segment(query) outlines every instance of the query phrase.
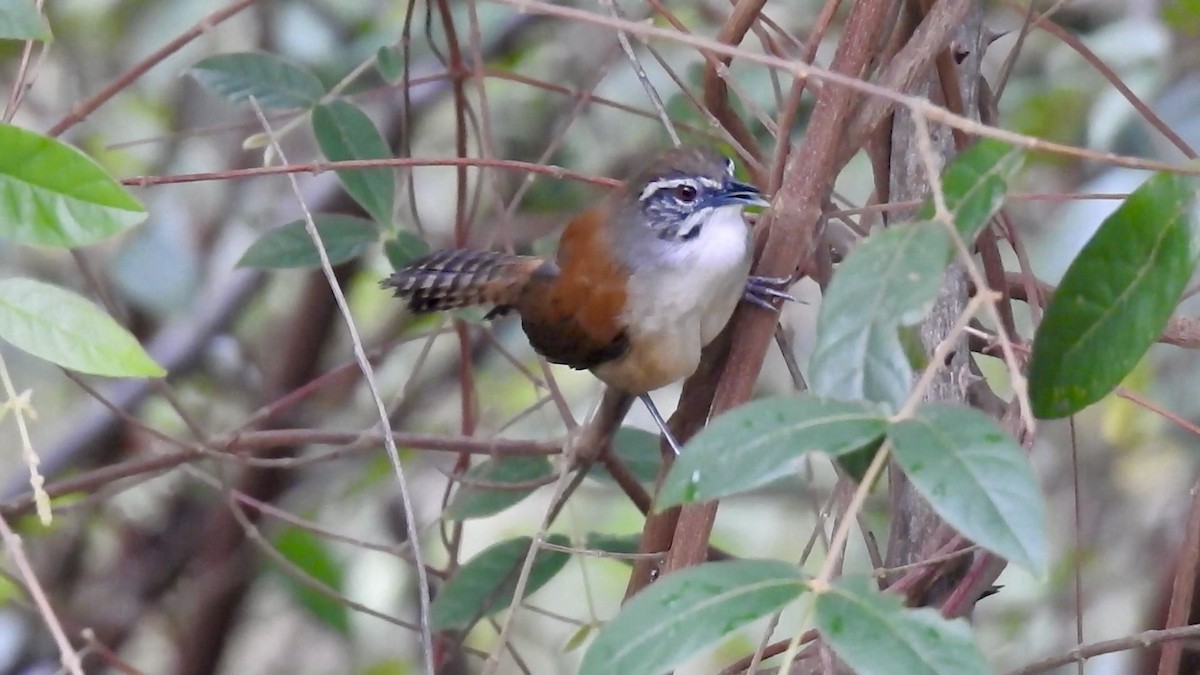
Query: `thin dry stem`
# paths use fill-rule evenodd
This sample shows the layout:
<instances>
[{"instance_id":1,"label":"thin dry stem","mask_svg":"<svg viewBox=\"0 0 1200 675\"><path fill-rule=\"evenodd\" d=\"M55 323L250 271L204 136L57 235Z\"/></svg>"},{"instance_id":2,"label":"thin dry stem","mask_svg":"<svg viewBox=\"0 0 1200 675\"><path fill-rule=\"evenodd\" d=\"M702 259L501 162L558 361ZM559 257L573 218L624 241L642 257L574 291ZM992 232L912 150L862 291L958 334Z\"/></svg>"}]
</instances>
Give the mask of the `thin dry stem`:
<instances>
[{"instance_id":1,"label":"thin dry stem","mask_svg":"<svg viewBox=\"0 0 1200 675\"><path fill-rule=\"evenodd\" d=\"M51 634L58 649L63 667L73 675L83 675L82 665L78 655L68 639L25 553L21 539L11 528L4 518L0 516L0 540L2 540L42 618Z\"/></svg>"},{"instance_id":2,"label":"thin dry stem","mask_svg":"<svg viewBox=\"0 0 1200 675\"><path fill-rule=\"evenodd\" d=\"M367 356L345 297L341 289L314 221L293 173L289 178L293 192L304 213L306 229L319 255L322 270L350 335L355 357L362 371L365 382L378 414L380 427L384 433L384 445L396 477L405 514L405 520L414 558L418 585L420 628L425 668L428 675L434 675L434 652L429 620L430 602L429 586L418 538L415 511L397 448L391 433L389 417L375 381L374 372ZM265 131L271 138L271 146L282 163L287 164L287 159L257 101L252 96L251 103Z\"/></svg>"}]
</instances>

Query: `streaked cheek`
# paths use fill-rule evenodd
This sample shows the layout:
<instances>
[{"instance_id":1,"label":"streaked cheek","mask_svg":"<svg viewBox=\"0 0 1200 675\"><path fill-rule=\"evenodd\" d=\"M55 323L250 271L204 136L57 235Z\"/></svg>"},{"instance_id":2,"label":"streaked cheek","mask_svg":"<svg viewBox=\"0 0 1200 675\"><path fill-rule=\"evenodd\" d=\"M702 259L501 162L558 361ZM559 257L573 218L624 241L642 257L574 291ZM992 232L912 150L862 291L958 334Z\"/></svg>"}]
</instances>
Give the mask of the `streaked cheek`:
<instances>
[{"instance_id":1,"label":"streaked cheek","mask_svg":"<svg viewBox=\"0 0 1200 675\"><path fill-rule=\"evenodd\" d=\"M707 207L698 210L688 216L679 228L677 236L679 239L688 240L693 238L700 234L700 231L706 221L713 213L713 209Z\"/></svg>"}]
</instances>

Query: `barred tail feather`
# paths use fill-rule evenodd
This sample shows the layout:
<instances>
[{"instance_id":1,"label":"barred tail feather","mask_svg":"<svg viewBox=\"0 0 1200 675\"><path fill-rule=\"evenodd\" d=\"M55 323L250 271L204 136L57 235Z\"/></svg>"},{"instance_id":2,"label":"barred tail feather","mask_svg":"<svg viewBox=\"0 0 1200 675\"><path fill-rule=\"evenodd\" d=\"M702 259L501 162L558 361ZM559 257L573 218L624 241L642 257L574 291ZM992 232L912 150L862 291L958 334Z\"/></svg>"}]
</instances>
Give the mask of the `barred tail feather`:
<instances>
[{"instance_id":1,"label":"barred tail feather","mask_svg":"<svg viewBox=\"0 0 1200 675\"><path fill-rule=\"evenodd\" d=\"M395 296L406 299L409 308L415 312L430 312L479 305L511 306L516 302L522 288L543 261L539 258L496 252L455 249L434 252L419 259L380 282L382 287L394 289Z\"/></svg>"}]
</instances>

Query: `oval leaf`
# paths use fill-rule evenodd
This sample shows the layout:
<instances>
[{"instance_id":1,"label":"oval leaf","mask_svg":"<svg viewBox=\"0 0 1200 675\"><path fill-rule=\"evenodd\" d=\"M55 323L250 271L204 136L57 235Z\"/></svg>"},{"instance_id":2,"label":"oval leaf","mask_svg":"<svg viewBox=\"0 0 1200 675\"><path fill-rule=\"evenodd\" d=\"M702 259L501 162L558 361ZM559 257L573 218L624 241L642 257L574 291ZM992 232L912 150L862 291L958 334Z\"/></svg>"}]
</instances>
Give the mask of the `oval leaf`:
<instances>
[{"instance_id":1,"label":"oval leaf","mask_svg":"<svg viewBox=\"0 0 1200 675\"><path fill-rule=\"evenodd\" d=\"M815 624L822 637L855 672L877 675L953 675L991 672L975 641L965 620L948 620L932 609L907 610L896 595L877 592L866 578L846 578L818 595L815 602Z\"/></svg>"},{"instance_id":2,"label":"oval leaf","mask_svg":"<svg viewBox=\"0 0 1200 675\"><path fill-rule=\"evenodd\" d=\"M1000 429L991 418L974 409L942 404L931 404L923 407L915 418L896 423L888 431L896 460L912 483L944 520L976 543L1036 573L1046 568L1046 512L1037 484L1026 457L1014 440Z\"/></svg>"},{"instance_id":3,"label":"oval leaf","mask_svg":"<svg viewBox=\"0 0 1200 675\"><path fill-rule=\"evenodd\" d=\"M54 139L9 125L0 123L0 215L0 237L23 244L59 247L74 247L92 244L141 222L146 216L144 208L96 162L78 150Z\"/></svg>"},{"instance_id":4,"label":"oval leaf","mask_svg":"<svg viewBox=\"0 0 1200 675\"><path fill-rule=\"evenodd\" d=\"M705 501L743 492L795 473L798 460L807 452L822 452L834 457L855 451L878 441L886 432L888 421L880 406L866 402L846 402L802 395L793 397L774 397L754 401L718 417L689 441L665 478L656 502L656 508L660 509L690 501Z\"/></svg>"},{"instance_id":5,"label":"oval leaf","mask_svg":"<svg viewBox=\"0 0 1200 675\"><path fill-rule=\"evenodd\" d=\"M429 244L413 233L401 230L396 232L394 237L385 240L383 248L386 257L394 269L401 269L430 251Z\"/></svg>"},{"instance_id":6,"label":"oval leaf","mask_svg":"<svg viewBox=\"0 0 1200 675\"><path fill-rule=\"evenodd\" d=\"M136 339L106 313L88 300L70 291L31 279L14 278L0 281L0 337L22 350L60 366L83 373L117 377L161 377L166 373L143 349Z\"/></svg>"},{"instance_id":7,"label":"oval leaf","mask_svg":"<svg viewBox=\"0 0 1200 675\"><path fill-rule=\"evenodd\" d=\"M871 400L899 407L911 387L912 369L897 333L898 326L914 324L922 318L935 300L951 251L950 238L943 226L932 222L918 222L881 230L857 247L841 265L825 293L819 313L816 342L810 363L810 383L814 393L843 400Z\"/></svg>"},{"instance_id":8,"label":"oval leaf","mask_svg":"<svg viewBox=\"0 0 1200 675\"><path fill-rule=\"evenodd\" d=\"M521 567L532 542L530 537L521 537L500 542L484 550L461 567L439 591L431 606L431 628L435 631L467 629L483 618L510 607ZM569 555L561 551L538 550L525 590L526 596L532 594L552 579L568 563ZM550 535L546 541L561 546L569 546L569 539L562 535Z\"/></svg>"},{"instance_id":9,"label":"oval leaf","mask_svg":"<svg viewBox=\"0 0 1200 675\"><path fill-rule=\"evenodd\" d=\"M401 49L396 45L388 45L378 49L376 53L376 67L383 78L391 85L397 85L404 77L403 61Z\"/></svg>"},{"instance_id":10,"label":"oval leaf","mask_svg":"<svg viewBox=\"0 0 1200 675\"><path fill-rule=\"evenodd\" d=\"M781 609L806 591L806 579L794 565L774 560L740 560L708 563L667 575L632 598L616 617L603 626L585 654L579 671L581 675L629 674L654 675L667 672L700 650L741 626Z\"/></svg>"},{"instance_id":11,"label":"oval leaf","mask_svg":"<svg viewBox=\"0 0 1200 675\"><path fill-rule=\"evenodd\" d=\"M316 106L312 113L313 131L323 155L330 161L373 159L387 159L392 157L392 152L369 118L355 106L343 100L336 100L329 103ZM337 170L336 174L349 194L381 225L390 228L395 196L395 184L392 170L385 168L354 170Z\"/></svg>"},{"instance_id":12,"label":"oval leaf","mask_svg":"<svg viewBox=\"0 0 1200 675\"><path fill-rule=\"evenodd\" d=\"M1146 181L1113 214L1108 217L1070 265L1050 303L1035 336L1030 367L1029 394L1034 414L1042 419L1068 416L1099 400L1119 384L1162 333L1195 266L1197 245L1192 212L1196 186L1195 179L1169 174L1158 174Z\"/></svg>"},{"instance_id":13,"label":"oval leaf","mask_svg":"<svg viewBox=\"0 0 1200 675\"><path fill-rule=\"evenodd\" d=\"M445 512L447 518L457 520L486 517L499 512L519 502L532 493L537 488L500 489L479 487L464 482L455 493ZM464 477L470 481L493 483L523 483L551 477L555 473L547 457L529 457L515 456L504 458L486 460L470 468Z\"/></svg>"},{"instance_id":14,"label":"oval leaf","mask_svg":"<svg viewBox=\"0 0 1200 675\"><path fill-rule=\"evenodd\" d=\"M305 220L298 220L283 225L265 234L250 246L236 265L243 267L275 269L290 268L316 267L321 264L319 254L307 230ZM379 230L372 221L339 214L314 214L313 220L331 264L335 265L359 256L379 239Z\"/></svg>"},{"instance_id":15,"label":"oval leaf","mask_svg":"<svg viewBox=\"0 0 1200 675\"><path fill-rule=\"evenodd\" d=\"M1022 150L1006 143L992 139L981 139L955 157L945 170L941 180L946 205L954 219L955 227L965 242L971 244L992 217L1003 205L1007 192L1008 182L1021 168L1025 156ZM918 217L929 219L934 216L934 208L931 200L927 200Z\"/></svg>"},{"instance_id":16,"label":"oval leaf","mask_svg":"<svg viewBox=\"0 0 1200 675\"><path fill-rule=\"evenodd\" d=\"M274 539L274 545L282 556L297 568L336 592L341 593L344 586L342 568L330 553L323 541L308 531L295 527L288 527ZM283 578L294 599L318 621L342 635L349 635L350 627L348 612L345 603L298 580L289 574L284 574Z\"/></svg>"},{"instance_id":17,"label":"oval leaf","mask_svg":"<svg viewBox=\"0 0 1200 675\"><path fill-rule=\"evenodd\" d=\"M189 72L200 84L232 102L247 101L252 95L263 108L289 109L313 107L325 94L325 88L315 76L305 69L272 54L252 52L215 55L202 60L192 66Z\"/></svg>"}]
</instances>

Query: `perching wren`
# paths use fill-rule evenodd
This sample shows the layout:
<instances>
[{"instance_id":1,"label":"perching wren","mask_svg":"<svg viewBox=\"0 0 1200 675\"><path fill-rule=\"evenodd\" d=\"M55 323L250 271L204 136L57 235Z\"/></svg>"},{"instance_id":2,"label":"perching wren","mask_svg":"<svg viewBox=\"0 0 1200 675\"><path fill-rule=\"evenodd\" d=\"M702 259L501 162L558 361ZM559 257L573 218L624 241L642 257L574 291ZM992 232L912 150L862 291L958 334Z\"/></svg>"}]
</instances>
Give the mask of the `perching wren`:
<instances>
[{"instance_id":1,"label":"perching wren","mask_svg":"<svg viewBox=\"0 0 1200 675\"><path fill-rule=\"evenodd\" d=\"M789 280L748 276L752 258L751 231L743 217L743 206L768 204L756 187L735 180L733 162L715 150L702 147L681 147L661 153L648 166L597 206L572 219L564 230L554 259L494 252L443 250L424 256L381 282L418 313L478 305L493 305L489 318L516 311L533 348L550 362L588 370L609 386L641 398L677 453L679 448L647 393L691 375L698 366L702 349L723 329L741 298L773 310L772 298L791 299L779 286Z\"/></svg>"}]
</instances>

